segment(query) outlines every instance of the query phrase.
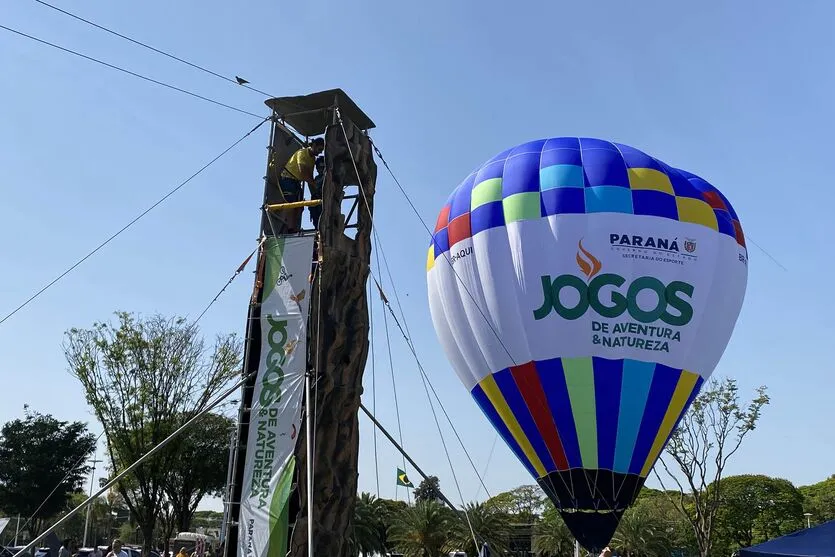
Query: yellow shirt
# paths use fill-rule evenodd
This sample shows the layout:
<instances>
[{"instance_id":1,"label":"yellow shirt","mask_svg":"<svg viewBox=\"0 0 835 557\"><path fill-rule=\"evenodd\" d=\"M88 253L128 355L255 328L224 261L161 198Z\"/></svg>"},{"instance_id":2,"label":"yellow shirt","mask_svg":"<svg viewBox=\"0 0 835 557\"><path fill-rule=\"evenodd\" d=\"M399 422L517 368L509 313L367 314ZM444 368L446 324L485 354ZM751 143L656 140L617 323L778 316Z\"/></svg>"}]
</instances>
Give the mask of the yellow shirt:
<instances>
[{"instance_id":1,"label":"yellow shirt","mask_svg":"<svg viewBox=\"0 0 835 557\"><path fill-rule=\"evenodd\" d=\"M285 167L288 173L298 180L303 181L313 182L313 171L315 163L314 158L307 147L296 151L289 160Z\"/></svg>"}]
</instances>

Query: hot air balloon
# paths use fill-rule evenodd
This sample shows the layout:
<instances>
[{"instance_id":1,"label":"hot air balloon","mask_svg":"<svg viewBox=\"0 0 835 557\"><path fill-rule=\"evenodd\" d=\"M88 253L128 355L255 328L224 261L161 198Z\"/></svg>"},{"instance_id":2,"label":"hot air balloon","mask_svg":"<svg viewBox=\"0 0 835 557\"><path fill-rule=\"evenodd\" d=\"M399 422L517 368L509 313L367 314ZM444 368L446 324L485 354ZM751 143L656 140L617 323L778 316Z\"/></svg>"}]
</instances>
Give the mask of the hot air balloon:
<instances>
[{"instance_id":1,"label":"hot air balloon","mask_svg":"<svg viewBox=\"0 0 835 557\"><path fill-rule=\"evenodd\" d=\"M499 154L474 171L453 191L438 216L427 260L429 306L437 336L453 368L493 426L554 503L578 542L592 552L608 545L623 514L634 501L679 420L714 369L727 346L742 305L747 281L747 252L739 218L726 197L701 177L672 167L632 147L599 139L561 137L524 143Z\"/></svg>"}]
</instances>

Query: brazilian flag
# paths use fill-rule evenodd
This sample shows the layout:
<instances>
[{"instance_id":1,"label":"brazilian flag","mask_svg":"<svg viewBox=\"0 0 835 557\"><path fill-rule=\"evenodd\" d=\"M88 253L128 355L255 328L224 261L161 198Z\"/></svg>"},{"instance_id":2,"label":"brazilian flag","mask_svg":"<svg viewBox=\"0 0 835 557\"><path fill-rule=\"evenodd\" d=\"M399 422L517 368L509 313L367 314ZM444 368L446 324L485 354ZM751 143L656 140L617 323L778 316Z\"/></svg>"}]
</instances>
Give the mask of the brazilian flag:
<instances>
[{"instance_id":1,"label":"brazilian flag","mask_svg":"<svg viewBox=\"0 0 835 557\"><path fill-rule=\"evenodd\" d=\"M397 485L409 488L414 488L414 486L408 478L406 472L398 468L397 471Z\"/></svg>"}]
</instances>

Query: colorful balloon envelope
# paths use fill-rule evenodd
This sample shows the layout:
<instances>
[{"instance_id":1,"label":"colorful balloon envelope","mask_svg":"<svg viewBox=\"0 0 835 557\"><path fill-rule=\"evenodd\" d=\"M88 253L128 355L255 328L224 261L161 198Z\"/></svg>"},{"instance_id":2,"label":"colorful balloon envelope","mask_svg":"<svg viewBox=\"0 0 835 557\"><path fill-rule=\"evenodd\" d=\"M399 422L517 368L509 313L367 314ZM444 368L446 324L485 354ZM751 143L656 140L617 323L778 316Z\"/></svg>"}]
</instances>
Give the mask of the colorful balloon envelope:
<instances>
[{"instance_id":1,"label":"colorful balloon envelope","mask_svg":"<svg viewBox=\"0 0 835 557\"><path fill-rule=\"evenodd\" d=\"M673 431L724 352L741 309L747 282L747 252L739 218L726 197L699 176L670 166L634 148L598 139L561 137L521 144L487 161L456 188L439 214L427 260L429 303L438 339L458 375L502 438L551 499L580 544L595 552L608 544L625 510L632 504Z\"/></svg>"}]
</instances>

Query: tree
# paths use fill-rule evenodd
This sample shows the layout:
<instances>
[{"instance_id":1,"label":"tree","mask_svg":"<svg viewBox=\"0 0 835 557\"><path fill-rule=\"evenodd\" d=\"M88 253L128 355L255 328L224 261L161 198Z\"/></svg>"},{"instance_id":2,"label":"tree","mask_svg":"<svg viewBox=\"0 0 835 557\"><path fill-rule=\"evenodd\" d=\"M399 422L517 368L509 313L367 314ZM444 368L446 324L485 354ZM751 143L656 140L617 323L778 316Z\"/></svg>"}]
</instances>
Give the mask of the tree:
<instances>
[{"instance_id":1,"label":"tree","mask_svg":"<svg viewBox=\"0 0 835 557\"><path fill-rule=\"evenodd\" d=\"M226 485L229 447L229 434L234 426L234 421L226 416L211 413L201 419L199 426L186 431L177 445L178 453L171 461L171 465L166 476L164 487L165 494L173 508L176 519L176 527L181 531L190 531L191 521L199 503L207 495L220 495Z\"/></svg>"},{"instance_id":2,"label":"tree","mask_svg":"<svg viewBox=\"0 0 835 557\"><path fill-rule=\"evenodd\" d=\"M544 557L569 557L573 555L574 547L574 538L552 503L548 500L544 505L545 509L542 515L542 519L535 524L533 532L533 551L536 555Z\"/></svg>"},{"instance_id":3,"label":"tree","mask_svg":"<svg viewBox=\"0 0 835 557\"><path fill-rule=\"evenodd\" d=\"M90 504L90 521L88 527L87 545L93 547L98 538L106 538L109 534L108 530L111 518L110 513L111 509L110 505L105 497L100 497L93 500ZM80 544L84 543L84 527L86 519L86 511L78 512L68 520L57 533L60 539L71 538ZM88 496L85 492L73 493L64 510L68 512L78 506L86 500Z\"/></svg>"},{"instance_id":4,"label":"tree","mask_svg":"<svg viewBox=\"0 0 835 557\"><path fill-rule=\"evenodd\" d=\"M666 557L670 554L673 529L655 505L655 498L647 498L637 502L625 512L611 542L611 546L616 550L617 554L626 557Z\"/></svg>"},{"instance_id":5,"label":"tree","mask_svg":"<svg viewBox=\"0 0 835 557\"><path fill-rule=\"evenodd\" d=\"M821 482L807 486L802 486L799 489L804 498L804 513L811 513L810 523L820 523L835 519L835 475L833 475Z\"/></svg>"},{"instance_id":6,"label":"tree","mask_svg":"<svg viewBox=\"0 0 835 557\"><path fill-rule=\"evenodd\" d=\"M377 512L379 512L381 534L380 536L383 541L386 548L392 547L393 543L389 541L388 533L392 525L397 521L402 513L406 511L409 507L405 501L398 501L386 499L377 499Z\"/></svg>"},{"instance_id":7,"label":"tree","mask_svg":"<svg viewBox=\"0 0 835 557\"><path fill-rule=\"evenodd\" d=\"M478 503L469 503L466 507L466 517L462 511L456 524L452 522L451 540L455 550L462 550L468 555L474 556L478 555L482 545L486 542L493 553L499 555L505 554L508 548L510 529L510 523L508 515L494 506ZM473 539L474 532L476 540Z\"/></svg>"},{"instance_id":8,"label":"tree","mask_svg":"<svg viewBox=\"0 0 835 557\"><path fill-rule=\"evenodd\" d=\"M215 528L220 529L222 524L224 514L223 512L208 510L201 511L196 511L193 515L190 528Z\"/></svg>"},{"instance_id":9,"label":"tree","mask_svg":"<svg viewBox=\"0 0 835 557\"><path fill-rule=\"evenodd\" d=\"M64 349L70 371L82 384L88 401L104 429L112 471L117 472L132 464L171 434L176 428L205 408L212 398L224 388L239 368L240 344L234 335L218 336L212 349L207 347L197 328L179 317L168 318L158 315L143 319L119 311L116 324L96 322L91 329L71 329L66 334ZM167 472L180 457L176 441L171 446L137 468L117 486L140 529L146 554L153 549L154 529L163 499Z\"/></svg>"},{"instance_id":10,"label":"tree","mask_svg":"<svg viewBox=\"0 0 835 557\"><path fill-rule=\"evenodd\" d=\"M732 545L728 549L732 550L741 547L747 547L800 529L803 525L803 496L788 480L760 475L740 475L723 478L719 483L721 493L715 528L720 539ZM716 488L712 485L708 491Z\"/></svg>"},{"instance_id":11,"label":"tree","mask_svg":"<svg viewBox=\"0 0 835 557\"><path fill-rule=\"evenodd\" d=\"M546 496L540 487L535 485L523 485L510 491L501 493L487 500L485 504L494 507L510 516L517 522L532 523L542 513L545 508Z\"/></svg>"},{"instance_id":12,"label":"tree","mask_svg":"<svg viewBox=\"0 0 835 557\"><path fill-rule=\"evenodd\" d=\"M635 509L647 511L643 514L649 514L662 520L665 526L664 532L666 540L671 551L675 550L684 555L691 555L699 553L691 525L678 511L676 501L677 492L667 493L663 491L645 487L641 489L638 496L630 509Z\"/></svg>"},{"instance_id":13,"label":"tree","mask_svg":"<svg viewBox=\"0 0 835 557\"><path fill-rule=\"evenodd\" d=\"M170 544L170 540L174 537L177 530L177 515L172 504L168 498L164 498L161 503L156 526L160 531L164 555L168 555L171 549ZM178 549L174 547L174 552Z\"/></svg>"},{"instance_id":14,"label":"tree","mask_svg":"<svg viewBox=\"0 0 835 557\"><path fill-rule=\"evenodd\" d=\"M373 495L364 492L358 498L355 506L353 526L350 538L350 544L353 556L379 554L386 555L385 536L382 520L384 513L380 500Z\"/></svg>"},{"instance_id":15,"label":"tree","mask_svg":"<svg viewBox=\"0 0 835 557\"><path fill-rule=\"evenodd\" d=\"M389 532L389 538L396 548L402 552L405 557L440 557L449 546L452 529L452 520L457 520L449 509L434 500L421 500L404 510L393 524Z\"/></svg>"},{"instance_id":16,"label":"tree","mask_svg":"<svg viewBox=\"0 0 835 557\"><path fill-rule=\"evenodd\" d=\"M34 523L29 530L41 531L41 520L53 516L64 509L70 500L73 493L80 491L91 469L87 461L95 449L96 437L87 431L87 425L82 422L59 421L50 415L44 415L30 410L24 405L25 418L7 422L0 431L0 508L9 515L19 515L33 518Z\"/></svg>"},{"instance_id":17,"label":"tree","mask_svg":"<svg viewBox=\"0 0 835 557\"><path fill-rule=\"evenodd\" d=\"M721 381L712 380L693 402L691 407L672 434L659 463L678 488L674 501L678 511L690 524L695 535L700 557L708 557L711 553L716 516L721 500L721 481L726 464L737 452L747 434L754 430L761 414L762 408L770 402L764 385L756 389L756 396L745 406L740 400L739 391L735 380L725 379ZM717 485L716 489L708 490L710 484ZM664 482L656 471L659 481Z\"/></svg>"},{"instance_id":18,"label":"tree","mask_svg":"<svg viewBox=\"0 0 835 557\"><path fill-rule=\"evenodd\" d=\"M414 491L414 496L416 501L439 501L442 499L441 494L439 480L436 476L429 476L421 481L418 487Z\"/></svg>"}]
</instances>

